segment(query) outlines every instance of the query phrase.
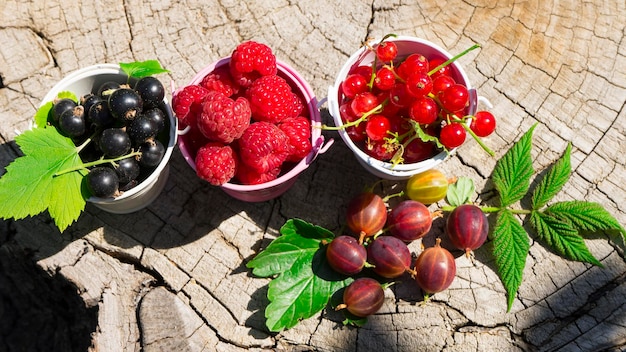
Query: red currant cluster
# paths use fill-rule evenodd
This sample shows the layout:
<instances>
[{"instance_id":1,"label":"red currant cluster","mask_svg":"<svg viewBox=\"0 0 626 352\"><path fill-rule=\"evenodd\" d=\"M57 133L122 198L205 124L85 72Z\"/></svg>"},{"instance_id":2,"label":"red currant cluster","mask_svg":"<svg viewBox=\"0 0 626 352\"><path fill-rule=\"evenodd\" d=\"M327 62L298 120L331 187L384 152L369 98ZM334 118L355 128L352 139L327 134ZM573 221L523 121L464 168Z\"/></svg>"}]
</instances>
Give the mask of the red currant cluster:
<instances>
[{"instance_id":1,"label":"red currant cluster","mask_svg":"<svg viewBox=\"0 0 626 352\"><path fill-rule=\"evenodd\" d=\"M456 80L451 63L468 52L478 47L477 45L448 60L442 57L427 57L417 52L400 57L396 43L386 38L394 35L388 35L379 43L367 49L375 53L374 61L370 64L359 64L350 70L340 86L339 111L343 125L336 128L344 129L350 137L363 151L379 160L400 163L415 163L429 158L444 149L448 151L463 144L468 133L489 153L493 154L479 139L493 133L497 122L489 111L479 111L472 115L467 114L470 101L470 93L466 85Z\"/></svg>"}]
</instances>

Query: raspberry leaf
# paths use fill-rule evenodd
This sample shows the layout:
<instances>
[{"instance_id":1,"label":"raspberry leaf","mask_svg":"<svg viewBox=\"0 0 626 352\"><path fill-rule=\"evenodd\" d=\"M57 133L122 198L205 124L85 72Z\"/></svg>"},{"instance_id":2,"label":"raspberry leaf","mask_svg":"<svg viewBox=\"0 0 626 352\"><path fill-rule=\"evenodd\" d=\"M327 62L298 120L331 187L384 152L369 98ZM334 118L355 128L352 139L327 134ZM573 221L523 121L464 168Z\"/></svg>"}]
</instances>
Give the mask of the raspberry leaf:
<instances>
[{"instance_id":1,"label":"raspberry leaf","mask_svg":"<svg viewBox=\"0 0 626 352\"><path fill-rule=\"evenodd\" d=\"M538 237L546 243L550 248L563 257L572 260L590 263L602 267L602 265L589 251L583 239L572 225L571 221L559 219L547 214L537 211L533 211L530 217L530 223L537 233Z\"/></svg>"},{"instance_id":2,"label":"raspberry leaf","mask_svg":"<svg viewBox=\"0 0 626 352\"><path fill-rule=\"evenodd\" d=\"M323 249L313 253L309 252L294 262L291 268L270 282L267 295L270 302L266 308L265 315L267 319L266 324L270 331L276 332L293 327L301 320L309 318L321 311L328 303L333 294L340 289L348 285L352 280L333 272L326 262Z\"/></svg>"},{"instance_id":3,"label":"raspberry leaf","mask_svg":"<svg viewBox=\"0 0 626 352\"><path fill-rule=\"evenodd\" d=\"M498 212L495 228L490 235L493 242L493 253L500 278L507 292L507 311L510 311L518 289L522 281L523 272L530 247L529 238L525 230L510 210L505 209Z\"/></svg>"},{"instance_id":4,"label":"raspberry leaf","mask_svg":"<svg viewBox=\"0 0 626 352\"><path fill-rule=\"evenodd\" d=\"M500 202L502 207L506 207L520 200L527 192L530 185L530 179L534 172L532 164L531 152L533 131L537 125L535 124L522 136L518 142L513 145L501 159L497 162L492 175L492 180L500 196Z\"/></svg>"},{"instance_id":5,"label":"raspberry leaf","mask_svg":"<svg viewBox=\"0 0 626 352\"><path fill-rule=\"evenodd\" d=\"M165 69L161 65L157 60L146 60L146 61L126 63L119 63L121 69L130 77L140 78L154 75L162 73L166 73L170 71Z\"/></svg>"},{"instance_id":6,"label":"raspberry leaf","mask_svg":"<svg viewBox=\"0 0 626 352\"><path fill-rule=\"evenodd\" d=\"M70 168L77 168L82 163L77 150L70 138L62 136L53 128L35 128L18 135L15 140L24 155L19 157L6 167L6 172L0 179L0 217L7 219L11 218L18 219L36 215L47 210L58 228L62 232L78 218L85 207L85 200L82 193L82 177L87 173L84 169L55 176L58 171Z\"/></svg>"},{"instance_id":7,"label":"raspberry leaf","mask_svg":"<svg viewBox=\"0 0 626 352\"><path fill-rule=\"evenodd\" d=\"M571 142L567 147L561 159L560 159L550 167L545 176L534 190L531 202L532 209L536 210L542 207L560 191L569 178L571 173L571 164L570 160L571 148Z\"/></svg>"},{"instance_id":8,"label":"raspberry leaf","mask_svg":"<svg viewBox=\"0 0 626 352\"><path fill-rule=\"evenodd\" d=\"M572 226L579 232L596 232L605 231L614 238L621 247L626 256L626 244L625 246L626 229L607 211L599 204L594 202L578 201L564 201L553 204L546 209L545 213L562 220L571 222Z\"/></svg>"},{"instance_id":9,"label":"raspberry leaf","mask_svg":"<svg viewBox=\"0 0 626 352\"><path fill-rule=\"evenodd\" d=\"M459 177L456 182L453 183L448 186L446 197L449 204L455 207L469 202L475 190L475 186L473 180L467 177Z\"/></svg>"},{"instance_id":10,"label":"raspberry leaf","mask_svg":"<svg viewBox=\"0 0 626 352\"><path fill-rule=\"evenodd\" d=\"M310 255L318 250L323 239L328 239L334 237L333 233L325 229L311 224L299 219L289 219L282 227L280 231L282 235L273 240L266 249L261 252L253 259L247 263L247 267L253 269L253 274L260 277L267 277L279 274L290 269L297 260L301 257Z\"/></svg>"}]
</instances>

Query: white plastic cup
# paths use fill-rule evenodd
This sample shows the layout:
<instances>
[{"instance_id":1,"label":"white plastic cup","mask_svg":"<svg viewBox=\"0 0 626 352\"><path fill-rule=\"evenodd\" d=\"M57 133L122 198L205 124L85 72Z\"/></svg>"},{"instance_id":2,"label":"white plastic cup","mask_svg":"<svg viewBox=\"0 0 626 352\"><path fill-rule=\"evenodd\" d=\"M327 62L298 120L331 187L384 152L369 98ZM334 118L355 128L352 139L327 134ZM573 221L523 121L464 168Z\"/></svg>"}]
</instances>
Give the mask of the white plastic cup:
<instances>
[{"instance_id":1,"label":"white plastic cup","mask_svg":"<svg viewBox=\"0 0 626 352\"><path fill-rule=\"evenodd\" d=\"M368 171L378 177L391 180L402 180L407 179L416 174L436 167L456 151L456 148L447 153L443 151L426 160L414 163L410 163L393 165L392 163L379 160L369 155L359 148L351 139L345 129L339 129L338 133L357 158L358 162ZM335 126L343 125L339 108L342 97L340 91L341 84L352 70L360 65L371 65L375 57L375 53L365 47L361 48L351 55L339 72L333 85L329 87L327 100L329 111L333 118ZM454 56L430 41L410 36L398 36L385 39L394 42L398 48L398 57L402 58L414 53L419 53L428 58L440 57L446 60ZM469 92L469 106L466 113L473 115L477 110L478 101L485 98L478 97L476 91L472 86L464 70L457 62L452 62L451 67L451 75L457 83L465 85Z\"/></svg>"},{"instance_id":2,"label":"white plastic cup","mask_svg":"<svg viewBox=\"0 0 626 352\"><path fill-rule=\"evenodd\" d=\"M165 186L169 173L168 163L177 142L178 121L173 115L171 107L165 98L163 102L169 123L169 136L164 156L160 163L147 178L141 181L138 185L114 198L105 198L91 197L86 200L99 208L111 213L120 214L132 213L146 207L157 198ZM94 91L103 83L109 81L115 81L119 83L127 83L128 77L117 64L98 64L77 70L66 76L53 87L43 99L41 106L55 99L60 92L68 91L79 97ZM131 78L131 84L137 79Z\"/></svg>"}]
</instances>

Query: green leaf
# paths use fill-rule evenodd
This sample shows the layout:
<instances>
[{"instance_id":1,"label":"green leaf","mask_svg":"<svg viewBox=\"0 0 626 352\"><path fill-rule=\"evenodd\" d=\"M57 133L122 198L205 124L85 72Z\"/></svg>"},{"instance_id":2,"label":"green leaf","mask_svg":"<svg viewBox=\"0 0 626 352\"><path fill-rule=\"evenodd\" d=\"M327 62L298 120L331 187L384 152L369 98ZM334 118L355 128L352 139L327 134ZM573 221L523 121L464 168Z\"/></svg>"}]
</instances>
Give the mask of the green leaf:
<instances>
[{"instance_id":1,"label":"green leaf","mask_svg":"<svg viewBox=\"0 0 626 352\"><path fill-rule=\"evenodd\" d=\"M568 143L568 145L561 159L551 166L544 177L534 190L531 203L532 208L536 210L542 207L560 191L569 178L571 173L571 164L570 160L571 148L571 144Z\"/></svg>"},{"instance_id":2,"label":"green leaf","mask_svg":"<svg viewBox=\"0 0 626 352\"><path fill-rule=\"evenodd\" d=\"M44 104L38 108L34 117L35 127L44 127L48 126L49 116L54 105L52 101L51 101Z\"/></svg>"},{"instance_id":3,"label":"green leaf","mask_svg":"<svg viewBox=\"0 0 626 352\"><path fill-rule=\"evenodd\" d=\"M493 241L493 253L500 278L507 292L507 311L510 311L514 300L522 280L525 265L530 246L528 235L510 210L505 209L498 212L496 223L492 234L490 235Z\"/></svg>"},{"instance_id":4,"label":"green leaf","mask_svg":"<svg viewBox=\"0 0 626 352\"><path fill-rule=\"evenodd\" d=\"M162 68L161 64L156 60L146 60L148 61L125 63L119 63L121 69L130 77L142 78L143 77L150 76L162 73L166 73L170 71Z\"/></svg>"},{"instance_id":5,"label":"green leaf","mask_svg":"<svg viewBox=\"0 0 626 352\"><path fill-rule=\"evenodd\" d=\"M309 252L297 259L289 270L284 272L270 282L267 295L270 302L265 310L266 324L269 330L276 332L293 327L301 320L309 318L322 310L328 303L333 294L340 289L348 285L353 279L336 273L329 267L325 258L325 249L323 248L313 253Z\"/></svg>"},{"instance_id":6,"label":"green leaf","mask_svg":"<svg viewBox=\"0 0 626 352\"><path fill-rule=\"evenodd\" d=\"M260 277L269 277L283 272L290 269L294 263L301 257L310 255L318 250L323 239L328 239L334 237L333 233L325 229L311 224L299 219L289 219L283 226L280 231L282 235L273 240L267 248L261 252L253 259L247 263L247 267L253 269L253 274Z\"/></svg>"},{"instance_id":7,"label":"green leaf","mask_svg":"<svg viewBox=\"0 0 626 352\"><path fill-rule=\"evenodd\" d=\"M532 164L531 154L532 140L532 133L537 125L535 124L522 137L518 142L513 145L501 159L497 162L492 175L492 180L500 196L501 207L506 207L514 203L522 198L526 194L530 184L530 179L534 172Z\"/></svg>"},{"instance_id":8,"label":"green leaf","mask_svg":"<svg viewBox=\"0 0 626 352\"><path fill-rule=\"evenodd\" d=\"M582 237L578 233L571 221L563 220L547 214L537 211L533 211L530 217L531 226L535 229L539 238L543 240L548 246L560 255L568 259L577 261L590 263L602 267L602 265L591 253L587 247Z\"/></svg>"},{"instance_id":9,"label":"green leaf","mask_svg":"<svg viewBox=\"0 0 626 352\"><path fill-rule=\"evenodd\" d=\"M607 211L599 204L594 202L578 201L565 201L556 203L547 208L545 212L559 219L570 221L575 228L579 231L594 232L604 231L609 232L609 236L614 234L610 232L617 232L619 235L619 243L626 254L626 229Z\"/></svg>"},{"instance_id":10,"label":"green leaf","mask_svg":"<svg viewBox=\"0 0 626 352\"><path fill-rule=\"evenodd\" d=\"M82 193L82 180L87 171L70 172L59 176L54 176L57 171L82 165L78 152L71 139L61 135L53 128L37 128L24 132L16 137L16 141L24 155L19 157L6 167L6 172L0 179L0 217L6 219L11 218L20 219L30 216L34 216L47 209L61 233L79 217L85 206L85 200Z\"/></svg>"},{"instance_id":11,"label":"green leaf","mask_svg":"<svg viewBox=\"0 0 626 352\"><path fill-rule=\"evenodd\" d=\"M438 138L427 133L423 130L420 124L415 121L411 119L407 119L412 125L416 133L420 140L424 142L433 142L437 145L437 149L440 149L448 151L446 147L442 144L440 142Z\"/></svg>"},{"instance_id":12,"label":"green leaf","mask_svg":"<svg viewBox=\"0 0 626 352\"><path fill-rule=\"evenodd\" d=\"M447 194L446 195L448 203L453 206L458 206L469 202L474 193L475 189L474 183L472 179L468 177L459 177L456 182L448 186Z\"/></svg>"},{"instance_id":13,"label":"green leaf","mask_svg":"<svg viewBox=\"0 0 626 352\"><path fill-rule=\"evenodd\" d=\"M35 127L45 127L49 125L50 118L50 114L53 107L54 103L53 101L49 101L39 107L34 116ZM57 99L69 98L78 103L78 99L75 94L69 91L62 91L57 94L56 100Z\"/></svg>"}]
</instances>

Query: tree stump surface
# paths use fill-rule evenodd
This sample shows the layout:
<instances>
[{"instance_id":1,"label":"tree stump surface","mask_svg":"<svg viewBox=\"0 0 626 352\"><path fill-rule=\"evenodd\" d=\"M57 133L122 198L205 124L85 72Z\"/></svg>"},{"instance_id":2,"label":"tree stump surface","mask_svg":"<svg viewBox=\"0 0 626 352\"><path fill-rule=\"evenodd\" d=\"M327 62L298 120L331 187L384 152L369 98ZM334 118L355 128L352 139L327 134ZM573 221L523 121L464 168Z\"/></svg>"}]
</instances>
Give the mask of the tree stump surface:
<instances>
[{"instance_id":1,"label":"tree stump surface","mask_svg":"<svg viewBox=\"0 0 626 352\"><path fill-rule=\"evenodd\" d=\"M77 222L61 234L46 213L25 219L0 221L0 351L273 351L626 351L626 266L621 249L601 233L585 241L603 268L562 259L533 238L521 286L510 313L506 311L506 291L498 278L492 254L484 247L476 251L474 261L456 252L457 275L451 287L424 304L419 290L405 283L387 288L384 308L360 328L343 326L341 314L328 309L284 332L269 333L264 319L268 279L254 277L245 264L273 239L287 219L300 218L339 233L348 199L377 179L362 168L335 132L324 131L325 139L335 139L331 148L315 160L288 192L274 200L257 203L240 202L198 178L176 148L170 162L170 172L164 191L145 209L126 215L109 214L89 204ZM623 226L626 222L626 33L623 22L626 6L623 1L463 1L259 1L236 2L200 1L124 1L72 3L4 0L0 5L0 106L0 173L18 154L15 135L29 128L34 113L48 90L69 72L98 63L115 63L156 59L171 72L159 76L166 85L183 86L204 66L229 54L242 41L252 39L268 44L279 58L294 67L308 81L321 101L343 64L363 41L390 33L422 37L455 54L478 42L482 47L459 59L473 85L492 105L499 124L496 133L484 140L498 155L490 158L470 139L439 169L448 175L472 177L479 193L473 202L492 203L495 189L489 178L497 159L536 122L532 152L535 170L539 172L559 158L570 141L572 145L572 176L555 200L588 200L602 204ZM326 107L322 106L323 122L333 124ZM433 232L442 231L441 222L436 222Z\"/></svg>"}]
</instances>

